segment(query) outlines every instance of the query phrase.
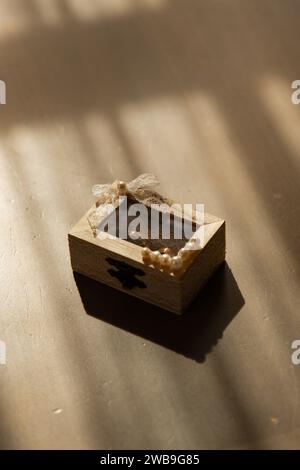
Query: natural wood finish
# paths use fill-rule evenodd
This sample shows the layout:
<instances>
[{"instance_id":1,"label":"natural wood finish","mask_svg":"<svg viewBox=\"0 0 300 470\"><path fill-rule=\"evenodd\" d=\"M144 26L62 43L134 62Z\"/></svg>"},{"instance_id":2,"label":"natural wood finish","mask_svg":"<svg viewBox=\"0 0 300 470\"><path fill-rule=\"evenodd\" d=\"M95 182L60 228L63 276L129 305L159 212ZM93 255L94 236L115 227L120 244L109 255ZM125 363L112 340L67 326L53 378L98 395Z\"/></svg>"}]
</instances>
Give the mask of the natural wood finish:
<instances>
[{"instance_id":1,"label":"natural wood finish","mask_svg":"<svg viewBox=\"0 0 300 470\"><path fill-rule=\"evenodd\" d=\"M0 448L50 449L165 449L300 448L300 367L291 364L291 342L300 338L300 226L299 203L300 158L300 105L291 104L291 82L299 78L300 1L294 0L1 0L0 23L0 77L7 85L7 105L0 105L0 301L0 340L6 341L7 365L0 365ZM160 181L159 191L177 200L204 203L207 211L226 219L226 263L212 277L185 315L177 316L83 276L73 277L66 234L92 204L91 185L120 178L128 182L144 171L154 173Z\"/></svg>"},{"instance_id":2,"label":"natural wood finish","mask_svg":"<svg viewBox=\"0 0 300 470\"><path fill-rule=\"evenodd\" d=\"M128 241L114 237L103 239L95 237L88 221L88 215L93 211L94 205L70 231L68 236L71 261L73 270L117 289L178 314L183 313L200 289L216 269L225 259L225 224L222 220L208 214L204 218L203 248L194 258L191 266L178 276L171 276L143 263L140 247ZM125 262L135 268L140 269L145 273L140 280L148 287L144 288L135 287L130 289L123 287L117 277L112 277L108 271L110 267L107 260L112 259Z\"/></svg>"}]
</instances>

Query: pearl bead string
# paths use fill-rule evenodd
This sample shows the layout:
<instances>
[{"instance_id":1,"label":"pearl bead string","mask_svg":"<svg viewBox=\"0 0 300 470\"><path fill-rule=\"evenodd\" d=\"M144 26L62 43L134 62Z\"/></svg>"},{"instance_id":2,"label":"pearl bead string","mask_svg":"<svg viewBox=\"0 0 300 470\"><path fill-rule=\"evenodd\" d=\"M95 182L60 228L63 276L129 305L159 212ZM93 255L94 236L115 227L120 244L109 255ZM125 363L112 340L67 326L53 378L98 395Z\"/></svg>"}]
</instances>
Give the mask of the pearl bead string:
<instances>
[{"instance_id":1,"label":"pearl bead string","mask_svg":"<svg viewBox=\"0 0 300 470\"><path fill-rule=\"evenodd\" d=\"M142 258L144 263L160 270L166 271L174 275L180 273L185 267L191 258L192 254L199 249L197 239L191 239L184 247L179 250L177 255L172 256L167 253L162 253L159 251L153 251L147 247L143 247L141 251L142 253Z\"/></svg>"},{"instance_id":2,"label":"pearl bead string","mask_svg":"<svg viewBox=\"0 0 300 470\"><path fill-rule=\"evenodd\" d=\"M200 249L197 239L192 238L184 247L179 250L177 255L171 256L168 252L167 248L163 254L159 250L153 251L147 247L142 247L142 258L144 263L160 270L166 271L171 274L175 275L181 272L189 261L192 255L196 250ZM119 196L126 195L128 190L126 183L123 181L117 181L117 191ZM132 238L139 238L138 234L131 234L134 235Z\"/></svg>"}]
</instances>

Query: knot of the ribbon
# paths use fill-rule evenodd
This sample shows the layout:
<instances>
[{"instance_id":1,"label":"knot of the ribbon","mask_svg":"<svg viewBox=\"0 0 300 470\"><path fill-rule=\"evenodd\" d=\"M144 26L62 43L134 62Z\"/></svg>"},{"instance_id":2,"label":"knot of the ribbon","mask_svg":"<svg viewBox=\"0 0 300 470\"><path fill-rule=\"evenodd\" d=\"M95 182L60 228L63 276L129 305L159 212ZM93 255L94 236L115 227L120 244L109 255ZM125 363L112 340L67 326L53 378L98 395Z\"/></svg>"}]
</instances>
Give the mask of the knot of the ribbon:
<instances>
[{"instance_id":1,"label":"knot of the ribbon","mask_svg":"<svg viewBox=\"0 0 300 470\"><path fill-rule=\"evenodd\" d=\"M156 177L152 174L144 173L139 176L133 180L127 183L123 181L117 180L110 184L97 184L92 187L92 192L96 199L96 206L106 203L112 203L121 196L123 196L129 193L130 194L138 199L142 198L145 191L153 190L159 183Z\"/></svg>"},{"instance_id":2,"label":"knot of the ribbon","mask_svg":"<svg viewBox=\"0 0 300 470\"><path fill-rule=\"evenodd\" d=\"M157 197L154 196L154 188L160 183L153 174L143 173L133 180L127 183L123 181L117 180L110 184L109 183L103 184L97 184L92 187L92 192L96 200L96 209L89 215L88 220L95 235L96 231L96 228L99 222L109 211L108 206L115 203L121 196L131 195L140 202L145 201L154 197L156 202Z\"/></svg>"}]
</instances>

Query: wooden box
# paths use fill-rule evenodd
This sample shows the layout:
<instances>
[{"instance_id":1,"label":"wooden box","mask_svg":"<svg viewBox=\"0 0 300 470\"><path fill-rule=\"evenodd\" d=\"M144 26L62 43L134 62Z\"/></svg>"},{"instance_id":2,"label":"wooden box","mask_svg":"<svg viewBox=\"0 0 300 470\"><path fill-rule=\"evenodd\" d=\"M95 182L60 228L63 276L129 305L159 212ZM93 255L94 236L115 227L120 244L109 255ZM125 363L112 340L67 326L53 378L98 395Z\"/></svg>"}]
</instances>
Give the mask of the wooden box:
<instances>
[{"instance_id":1,"label":"wooden box","mask_svg":"<svg viewBox=\"0 0 300 470\"><path fill-rule=\"evenodd\" d=\"M94 210L95 205L71 230L68 235L71 261L73 271L80 273L117 289L178 314L183 313L205 283L225 258L225 221L206 213L204 214L203 235L203 242L202 247L199 251L195 252L185 267L178 274L174 275L148 264L144 263L142 255L142 246L125 239L114 237L104 239L96 238L88 220L89 214Z\"/></svg>"}]
</instances>

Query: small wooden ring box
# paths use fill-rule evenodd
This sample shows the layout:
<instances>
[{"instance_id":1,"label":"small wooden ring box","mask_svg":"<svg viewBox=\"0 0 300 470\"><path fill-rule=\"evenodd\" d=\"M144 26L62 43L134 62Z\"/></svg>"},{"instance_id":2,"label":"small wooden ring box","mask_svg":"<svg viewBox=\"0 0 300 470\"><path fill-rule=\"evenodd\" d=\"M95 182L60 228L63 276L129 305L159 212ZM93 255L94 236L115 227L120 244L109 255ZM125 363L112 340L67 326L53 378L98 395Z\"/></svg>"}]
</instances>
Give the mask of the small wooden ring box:
<instances>
[{"instance_id":1,"label":"small wooden ring box","mask_svg":"<svg viewBox=\"0 0 300 470\"><path fill-rule=\"evenodd\" d=\"M165 272L143 262L142 253L142 244L112 236L103 239L95 236L88 220L89 214L95 209L94 205L71 230L68 235L71 263L73 271L80 273L114 288L175 313L180 314L184 312L213 273L222 263L225 259L225 221L209 214L204 213L203 238L203 244L187 267L179 275L173 276Z\"/></svg>"}]
</instances>

